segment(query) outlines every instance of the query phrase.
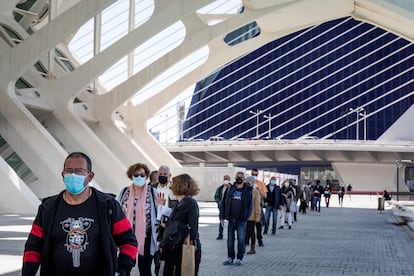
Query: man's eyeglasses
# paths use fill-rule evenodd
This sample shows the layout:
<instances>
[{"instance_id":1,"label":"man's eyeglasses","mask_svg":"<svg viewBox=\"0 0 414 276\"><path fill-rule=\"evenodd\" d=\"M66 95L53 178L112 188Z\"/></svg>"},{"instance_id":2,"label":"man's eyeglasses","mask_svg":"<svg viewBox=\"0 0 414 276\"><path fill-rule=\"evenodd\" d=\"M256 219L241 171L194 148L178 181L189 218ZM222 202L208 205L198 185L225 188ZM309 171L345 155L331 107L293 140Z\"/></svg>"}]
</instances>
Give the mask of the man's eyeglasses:
<instances>
[{"instance_id":1,"label":"man's eyeglasses","mask_svg":"<svg viewBox=\"0 0 414 276\"><path fill-rule=\"evenodd\" d=\"M144 174L134 174L134 177L146 177L146 175Z\"/></svg>"},{"instance_id":2,"label":"man's eyeglasses","mask_svg":"<svg viewBox=\"0 0 414 276\"><path fill-rule=\"evenodd\" d=\"M83 168L66 168L65 167L64 172L70 174L74 173L79 175L88 174L89 172L89 171Z\"/></svg>"}]
</instances>

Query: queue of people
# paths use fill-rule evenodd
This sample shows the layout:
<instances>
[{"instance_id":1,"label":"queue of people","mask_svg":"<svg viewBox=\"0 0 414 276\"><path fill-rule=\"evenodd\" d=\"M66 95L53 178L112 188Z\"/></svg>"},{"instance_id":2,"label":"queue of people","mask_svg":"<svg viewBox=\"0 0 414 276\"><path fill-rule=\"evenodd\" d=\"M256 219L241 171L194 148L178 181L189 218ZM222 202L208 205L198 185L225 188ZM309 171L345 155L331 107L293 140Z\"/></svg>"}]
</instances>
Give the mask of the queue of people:
<instances>
[{"instance_id":1,"label":"queue of people","mask_svg":"<svg viewBox=\"0 0 414 276\"><path fill-rule=\"evenodd\" d=\"M224 221L228 221L227 236L227 258L222 265L230 265L239 266L243 264L243 259L245 254L256 254L256 237L258 242L263 244L262 237L260 234L267 235L270 230L272 235L276 235L277 229L293 229L293 225L297 220L297 213L307 214L308 209L319 215L321 212L321 204L324 197L325 207L329 208L333 190L329 183L323 187L320 180L315 180L309 183L299 186L294 179L286 179L280 182L276 176L271 176L267 185L265 185L266 192L262 193L263 189L259 189L257 175L254 168L251 175L246 177L244 173L240 171L236 173L234 183L230 183L230 175L224 175L223 182L217 189L214 198L218 206L220 219L218 240L223 239L223 229ZM337 191L339 205L342 207L344 195L346 193L344 184L341 183ZM258 223L263 227L263 233L257 232L262 228L255 227ZM265 209L264 216L264 220L261 219L261 214ZM250 244L250 251L245 250ZM387 195L386 190L383 195Z\"/></svg>"},{"instance_id":2,"label":"queue of people","mask_svg":"<svg viewBox=\"0 0 414 276\"><path fill-rule=\"evenodd\" d=\"M88 184L95 178L91 160L84 152L72 152L64 161L61 174L64 189L59 194L43 199L24 247L22 276L36 276L40 267L40 275L131 275L131 271L136 265L141 276L153 275L152 267L155 267L154 275L198 275L201 258L201 245L198 231L199 211L197 201L192 197L198 194L199 188L195 180L188 174L181 174L173 177L168 166L163 165L152 172L146 164L136 163L128 167L126 175L130 182L121 190L117 196L99 191ZM242 266L244 254L256 254L256 243L260 247L264 246L263 238L270 230L272 235L276 235L277 229L292 229L293 222L297 222L298 202L300 202L299 211L304 215L309 207L317 213L321 212L321 197L325 196L325 206L329 207L332 190L328 184L323 188L319 180L301 187L291 178L280 183L276 177L271 177L267 185L258 179L258 169L252 169L250 175L246 177L244 171L237 171L233 183L229 175L223 176L223 182L217 189L213 197L219 210L219 223L217 241L224 238L224 221L227 221L227 258L222 265ZM183 255L184 241L187 236L194 248L189 259ZM341 184L338 194L339 202L341 207L346 188ZM193 273L186 272L182 263L192 262L190 269ZM251 247L246 253L246 245Z\"/></svg>"}]
</instances>

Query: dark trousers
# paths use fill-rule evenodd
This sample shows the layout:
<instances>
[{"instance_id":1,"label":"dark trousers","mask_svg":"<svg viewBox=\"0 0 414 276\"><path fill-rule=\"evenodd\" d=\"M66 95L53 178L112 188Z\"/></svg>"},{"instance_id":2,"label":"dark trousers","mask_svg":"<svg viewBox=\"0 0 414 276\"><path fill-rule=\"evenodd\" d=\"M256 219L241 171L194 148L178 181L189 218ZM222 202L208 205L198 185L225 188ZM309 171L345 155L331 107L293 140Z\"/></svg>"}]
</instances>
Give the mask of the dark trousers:
<instances>
[{"instance_id":1,"label":"dark trousers","mask_svg":"<svg viewBox=\"0 0 414 276\"><path fill-rule=\"evenodd\" d=\"M300 212L301 210L302 214L305 214L306 212L307 206L307 202L303 200L302 202L301 200L300 208Z\"/></svg>"},{"instance_id":2,"label":"dark trousers","mask_svg":"<svg viewBox=\"0 0 414 276\"><path fill-rule=\"evenodd\" d=\"M150 255L150 253L151 235L147 235L144 246L144 255L138 255L138 268L141 276L152 276L151 267L153 259L153 255Z\"/></svg>"},{"instance_id":3,"label":"dark trousers","mask_svg":"<svg viewBox=\"0 0 414 276\"><path fill-rule=\"evenodd\" d=\"M246 244L255 245L256 236L255 233L255 221L247 221L246 241Z\"/></svg>"},{"instance_id":4,"label":"dark trousers","mask_svg":"<svg viewBox=\"0 0 414 276\"><path fill-rule=\"evenodd\" d=\"M219 232L218 237L223 238L223 234L224 228L221 222L219 224Z\"/></svg>"},{"instance_id":5,"label":"dark trousers","mask_svg":"<svg viewBox=\"0 0 414 276\"><path fill-rule=\"evenodd\" d=\"M261 209L260 218L260 222L257 222L255 223L256 227L256 232L257 240L261 243L263 239L262 230L262 221L264 225L265 223L265 217L264 212L262 207Z\"/></svg>"},{"instance_id":6,"label":"dark trousers","mask_svg":"<svg viewBox=\"0 0 414 276\"><path fill-rule=\"evenodd\" d=\"M160 258L165 259L165 264L164 269L163 276L181 276L181 270L182 252L182 246L177 246L173 251L172 253L164 255ZM195 271L194 275L197 276L199 271L199 267L201 260L201 249L199 249L195 251ZM186 275L182 275L183 276L188 276Z\"/></svg>"}]
</instances>

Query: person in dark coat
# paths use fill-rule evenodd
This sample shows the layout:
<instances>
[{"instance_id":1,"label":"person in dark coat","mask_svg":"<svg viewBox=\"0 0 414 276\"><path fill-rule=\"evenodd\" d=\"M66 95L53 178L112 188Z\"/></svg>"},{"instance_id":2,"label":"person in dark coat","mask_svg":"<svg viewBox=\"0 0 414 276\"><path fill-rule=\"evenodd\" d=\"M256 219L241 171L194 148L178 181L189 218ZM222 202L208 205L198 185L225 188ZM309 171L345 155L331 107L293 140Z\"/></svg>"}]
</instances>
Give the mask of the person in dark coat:
<instances>
[{"instance_id":1,"label":"person in dark coat","mask_svg":"<svg viewBox=\"0 0 414 276\"><path fill-rule=\"evenodd\" d=\"M73 152L65 160L62 172L62 179L66 189L57 195L43 199L26 242L23 257L22 276L35 276L40 266L40 276L57 275L95 275L112 276L116 273L123 276L128 275L136 263L137 247L137 241L130 224L115 197L115 196L101 192L94 188L89 186L89 182L93 179L94 175L90 158L82 152Z\"/></svg>"},{"instance_id":2,"label":"person in dark coat","mask_svg":"<svg viewBox=\"0 0 414 276\"><path fill-rule=\"evenodd\" d=\"M282 198L280 186L278 186L277 179L275 176L272 176L268 185L267 186L267 190L268 190L266 198L264 199L265 213L265 223L263 235L268 233L268 232L271 216L272 218L272 235L276 234L277 227L278 211L283 207L282 202Z\"/></svg>"},{"instance_id":3,"label":"person in dark coat","mask_svg":"<svg viewBox=\"0 0 414 276\"><path fill-rule=\"evenodd\" d=\"M240 171L236 173L234 185L231 185L226 191L223 199L220 205L220 221L228 220L227 256L229 258L223 262L223 265L233 265L238 266L242 265L243 257L245 253L245 241L247 225L247 221L252 211L253 202L252 199L252 187L245 182L244 172ZM238 243L237 250L237 254L236 256L234 245L236 234Z\"/></svg>"}]
</instances>

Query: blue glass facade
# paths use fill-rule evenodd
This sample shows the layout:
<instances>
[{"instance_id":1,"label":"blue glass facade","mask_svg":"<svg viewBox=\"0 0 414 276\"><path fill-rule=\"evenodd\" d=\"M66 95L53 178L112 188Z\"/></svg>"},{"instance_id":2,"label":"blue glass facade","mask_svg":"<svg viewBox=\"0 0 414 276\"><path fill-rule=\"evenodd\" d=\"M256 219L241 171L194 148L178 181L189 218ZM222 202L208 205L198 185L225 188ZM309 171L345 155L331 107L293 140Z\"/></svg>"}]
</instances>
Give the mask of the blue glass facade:
<instances>
[{"instance_id":1,"label":"blue glass facade","mask_svg":"<svg viewBox=\"0 0 414 276\"><path fill-rule=\"evenodd\" d=\"M331 139L355 139L357 134L356 119L359 118L359 139L363 139L362 116L350 111L362 106L366 112L367 139L375 140L382 134L413 104L414 78L414 46L409 41L369 24L357 21L349 17L323 23L280 38L234 61L197 84L184 125L183 137L207 139L212 136L222 136L227 139L238 137L250 138L256 136L257 117L248 111L264 110L259 123L259 136L268 136L269 125L263 115L271 115L271 136L287 139L295 139L306 134Z\"/></svg>"}]
</instances>

